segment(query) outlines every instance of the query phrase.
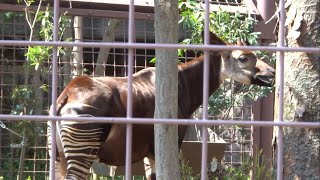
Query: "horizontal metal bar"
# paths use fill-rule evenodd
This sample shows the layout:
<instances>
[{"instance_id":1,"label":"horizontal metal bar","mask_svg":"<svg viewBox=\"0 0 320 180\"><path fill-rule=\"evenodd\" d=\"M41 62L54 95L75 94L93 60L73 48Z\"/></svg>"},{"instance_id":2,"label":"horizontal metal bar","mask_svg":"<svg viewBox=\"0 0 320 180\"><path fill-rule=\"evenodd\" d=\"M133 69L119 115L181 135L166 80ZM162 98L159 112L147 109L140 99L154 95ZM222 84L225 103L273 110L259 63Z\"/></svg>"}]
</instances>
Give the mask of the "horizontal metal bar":
<instances>
[{"instance_id":1,"label":"horizontal metal bar","mask_svg":"<svg viewBox=\"0 0 320 180\"><path fill-rule=\"evenodd\" d=\"M111 18L128 19L129 14L127 11L107 10L86 9L82 8L60 8L60 14L63 14L77 16L89 16L100 17ZM25 5L14 4L10 4L0 3L0 11L11 11L24 12L25 6ZM153 20L154 18L154 14L152 13L134 12L134 16L136 20ZM30 6L31 10L36 10L38 6ZM42 6L41 10L45 10L46 6Z\"/></svg>"},{"instance_id":2,"label":"horizontal metal bar","mask_svg":"<svg viewBox=\"0 0 320 180\"><path fill-rule=\"evenodd\" d=\"M178 125L176 124L183 125L202 125L207 126L220 125L231 126L235 125L246 126L276 126L283 127L306 128L320 128L319 122L288 122L258 121L252 121L248 120L246 121L224 120L206 120L184 119L164 119L142 118L138 118L116 117L65 117L55 116L33 115L4 115L0 115L0 120L17 120L40 121L46 121L50 120L55 121L61 120L68 121L89 122L96 123L110 123L123 124L127 123L138 124L173 124Z\"/></svg>"},{"instance_id":3,"label":"horizontal metal bar","mask_svg":"<svg viewBox=\"0 0 320 180\"><path fill-rule=\"evenodd\" d=\"M214 45L194 45L172 44L164 44L142 43L135 43L113 42L56 42L34 41L27 41L5 40L0 40L0 45L15 46L24 46L35 45L48 46L71 47L75 46L84 47L100 47L121 48L125 48L148 49L157 49L155 48L164 49L182 49L205 50L217 51L224 50L253 50L268 51L291 52L302 52L318 54L320 53L320 48L312 47L306 48L308 47L291 48L293 47L283 47L261 46L236 46Z\"/></svg>"},{"instance_id":4,"label":"horizontal metal bar","mask_svg":"<svg viewBox=\"0 0 320 180\"><path fill-rule=\"evenodd\" d=\"M105 11L112 10L121 11L124 13L128 13L128 6L129 8L128 0L117 1L111 0L98 0L100 1L92 0L71 0L71 3L69 2L70 0L63 0L61 10L67 9L71 9L70 6L77 11L79 10L83 10L85 15L92 10L92 12L99 11ZM234 13L238 12L239 13L244 14L259 15L259 12L254 8L249 8L245 6L241 6L231 3L227 4L221 3L211 3L210 6L210 11L216 12L222 10L227 12ZM134 3L136 4L134 5L137 12L153 14L154 8L154 2L151 0L142 0ZM1 2L0 10L11 11L24 11L24 9L20 7L25 5L13 4L15 3L8 4L5 2ZM98 15L102 15L107 18L109 16L105 13L100 13L98 14L92 13L93 16ZM124 15L119 15L122 17ZM201 5L204 6L204 4Z\"/></svg>"}]
</instances>

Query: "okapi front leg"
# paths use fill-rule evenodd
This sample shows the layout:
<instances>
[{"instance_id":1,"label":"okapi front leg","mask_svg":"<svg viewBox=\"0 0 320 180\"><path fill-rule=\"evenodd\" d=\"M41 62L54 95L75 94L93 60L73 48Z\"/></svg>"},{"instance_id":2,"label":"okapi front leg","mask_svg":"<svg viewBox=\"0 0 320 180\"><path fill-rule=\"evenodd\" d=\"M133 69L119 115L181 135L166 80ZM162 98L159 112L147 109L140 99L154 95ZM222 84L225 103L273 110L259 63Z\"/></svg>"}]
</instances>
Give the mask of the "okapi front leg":
<instances>
[{"instance_id":1,"label":"okapi front leg","mask_svg":"<svg viewBox=\"0 0 320 180\"><path fill-rule=\"evenodd\" d=\"M104 141L106 136L105 135L105 130L101 124L84 123L80 122L62 121L60 128L61 139L66 159L67 159L67 173L65 179L68 180L84 180L88 179L88 175L90 170L91 165L97 156L97 152Z\"/></svg>"},{"instance_id":2,"label":"okapi front leg","mask_svg":"<svg viewBox=\"0 0 320 180\"><path fill-rule=\"evenodd\" d=\"M143 159L144 163L145 173L147 180L156 180L156 176L155 172L156 172L155 166L155 162L152 158L148 157L146 157Z\"/></svg>"}]
</instances>

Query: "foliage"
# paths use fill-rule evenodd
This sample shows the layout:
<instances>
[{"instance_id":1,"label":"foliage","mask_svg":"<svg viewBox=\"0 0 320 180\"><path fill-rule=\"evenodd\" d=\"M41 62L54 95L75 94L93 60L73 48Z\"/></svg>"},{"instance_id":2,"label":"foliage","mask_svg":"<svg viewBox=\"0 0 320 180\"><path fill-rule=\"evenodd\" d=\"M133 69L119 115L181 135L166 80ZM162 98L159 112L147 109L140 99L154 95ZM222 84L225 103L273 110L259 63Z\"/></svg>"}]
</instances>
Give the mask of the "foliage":
<instances>
[{"instance_id":1,"label":"foliage","mask_svg":"<svg viewBox=\"0 0 320 180\"><path fill-rule=\"evenodd\" d=\"M263 154L263 150L261 149L253 158L253 164L256 165L252 167L254 174L254 179L259 180L270 179L270 180L275 178L275 173L272 167L271 160L267 159ZM268 166L268 165L270 165L269 169Z\"/></svg>"},{"instance_id":2,"label":"foliage","mask_svg":"<svg viewBox=\"0 0 320 180\"><path fill-rule=\"evenodd\" d=\"M30 65L32 68L33 66L36 71L40 71L44 73L45 74L49 72L50 71L43 66L43 62L49 61L51 60L53 51L53 47L51 46L28 46L28 51L25 55L28 59ZM48 4L45 11L41 11L39 12L37 17L35 17L35 20L38 24L40 26L38 40L48 41L52 41L53 37L53 15L49 8L50 8L49 4ZM63 36L62 35L67 25L70 24L70 20L64 16L61 16L59 20L60 24L59 34L61 38ZM58 48L58 53L61 55L65 55L65 51L61 48Z\"/></svg>"},{"instance_id":3,"label":"foliage","mask_svg":"<svg viewBox=\"0 0 320 180\"><path fill-rule=\"evenodd\" d=\"M244 157L243 160L242 164L237 167L233 167L229 165L225 167L225 173L224 180L228 180L230 176L235 178L233 179L242 180L250 180L251 178L250 172L252 171L254 172L253 177L253 179L258 180L270 180L274 179L274 172L272 168L273 167L267 167L270 162L264 157L263 152L261 149L254 157L248 156L250 157Z\"/></svg>"},{"instance_id":4,"label":"foliage","mask_svg":"<svg viewBox=\"0 0 320 180\"><path fill-rule=\"evenodd\" d=\"M110 176L99 176L98 179L93 177L89 177L89 180L123 180L124 178L125 177L120 175L118 176L112 176L114 177ZM133 179L138 180L143 180L146 178L143 176L133 176Z\"/></svg>"},{"instance_id":5,"label":"foliage","mask_svg":"<svg viewBox=\"0 0 320 180\"><path fill-rule=\"evenodd\" d=\"M193 176L193 172L192 168L189 164L189 161L185 158L184 157L181 151L180 152L179 154L180 166L181 180L198 180L200 179L200 175Z\"/></svg>"},{"instance_id":6,"label":"foliage","mask_svg":"<svg viewBox=\"0 0 320 180\"><path fill-rule=\"evenodd\" d=\"M204 12L203 8L199 2L195 0L190 0L182 1L184 0L179 0L179 8L181 13L180 14L181 19L180 19L179 23L182 23L183 27L186 31L185 30L186 33L191 35L191 38L184 39L181 43L184 44L200 44L202 41L202 32L204 28Z\"/></svg>"},{"instance_id":7,"label":"foliage","mask_svg":"<svg viewBox=\"0 0 320 180\"><path fill-rule=\"evenodd\" d=\"M39 101L39 95L43 96L43 93L48 93L49 85L45 83L48 81L48 77L49 69L45 64L51 60L53 51L53 47L49 46L29 46L25 55L27 60L23 66L27 69L26 74L29 74L30 71L34 73L34 77L26 76L25 84L29 84L30 79L36 77L41 80L38 84L32 84L35 86L23 85L19 85L15 87L12 92L12 99L14 103L14 107L12 109L11 114L20 115L24 114L29 115L36 114L37 109L40 102L42 107L43 100ZM43 11L38 10L34 12L27 8L34 4L35 2L31 0L25 1L26 5L25 16L30 28L34 28L35 29L30 29L30 40L34 39L46 41L51 41L53 36L53 16L48 2L45 10ZM40 128L38 125L34 126L34 124L28 121L24 121L20 123L15 129L21 131L20 127L28 132L27 135L33 137L35 132L35 128ZM66 26L67 21L66 21L64 16L61 15L60 22L63 22L60 29L60 35L62 34ZM39 34L34 38L32 33L36 28L39 29ZM62 48L59 49L59 54L65 54ZM40 0L39 7L42 5ZM28 139L33 139L29 137Z\"/></svg>"},{"instance_id":8,"label":"foliage","mask_svg":"<svg viewBox=\"0 0 320 180\"><path fill-rule=\"evenodd\" d=\"M53 47L49 46L28 46L25 54L26 60L24 64L25 74L24 79L25 77L24 85L18 85L12 90L11 97L13 104L11 114L18 115L31 115L42 112L44 103L43 98L48 93L49 87L47 83L49 79L48 73L49 73L51 67L47 66L52 59ZM43 0L38 1L30 0L25 0L20 2L25 4L25 13L18 16L23 15L29 27L27 31L30 40L52 41L53 37L53 15L50 7L50 3L46 3L47 5L45 9L39 9L42 5ZM36 143L45 144L44 139L37 135L45 133L45 129L46 127L44 123L25 121L21 121L18 123L8 123L6 126L15 132L23 132L24 139L28 141L28 146L36 146ZM19 144L15 144L17 148L12 148L2 149L3 153L7 152L11 158L14 157L14 161L2 161L0 164L0 169L4 170L13 168L17 170L21 166L26 170L34 169L34 161L25 161L22 166L16 158L21 153L23 153L21 148L19 148ZM38 149L36 153L37 157L34 157L36 149L31 148L27 148L25 152L25 158L32 159L36 158L45 159L46 157L46 149ZM59 20L60 26L59 33L59 37L62 37L65 29L70 24L70 20L62 14ZM24 173L26 179L45 179L45 174ZM8 173L6 174L1 174L4 179L12 179L17 173ZM4 143L20 142L19 137L13 136ZM8 21L14 18L16 13L9 12L4 14ZM58 48L58 55L64 55L65 53L63 48ZM31 6L38 6L35 10ZM41 168L47 167L44 164ZM47 163L44 160L43 163Z\"/></svg>"},{"instance_id":9,"label":"foliage","mask_svg":"<svg viewBox=\"0 0 320 180\"><path fill-rule=\"evenodd\" d=\"M28 114L30 115L35 113L35 103L39 103L35 100L37 99L36 95L38 95L40 91L44 93L48 93L49 85L45 83L49 80L47 75L49 72L50 68L45 65L51 60L53 51L53 47L49 46L29 46L25 55L27 60L24 66L28 70L27 74L31 71L41 79L40 84L33 84L39 87L32 88L26 85L19 85L14 89L12 94L12 98L16 105L13 107L12 114ZM51 41L53 37L53 17L52 13L50 9L50 4L48 3L45 10L41 12L40 8L39 8L34 12L28 8L36 2L29 0L28 1L24 1L26 6L25 11L25 16L30 28L30 40L35 39L45 41ZM63 15L59 18L60 26L59 34L61 37L67 25L70 24L69 20ZM58 53L63 56L65 53L62 48L58 48ZM36 37L33 35L34 29L39 29L39 33ZM26 84L29 84L29 76L26 77ZM41 0L37 6L40 7L41 5Z\"/></svg>"},{"instance_id":10,"label":"foliage","mask_svg":"<svg viewBox=\"0 0 320 180\"><path fill-rule=\"evenodd\" d=\"M211 22L210 29L214 32L221 38L225 41L229 41L231 43L235 43L237 40L239 38L245 41L249 42L249 44L257 44L257 39L260 32L253 32L254 25L256 22L256 20L252 18L249 13L247 16L246 16L237 12L233 14L229 13L226 13L220 9L220 10L215 13L211 13L210 16Z\"/></svg>"},{"instance_id":11,"label":"foliage","mask_svg":"<svg viewBox=\"0 0 320 180\"><path fill-rule=\"evenodd\" d=\"M220 115L219 118L226 119L228 119L229 115L228 117L230 111L232 107L237 107L247 101L255 101L259 99L259 98L266 97L267 94L271 92L269 87L263 87L252 85L236 85L236 87L233 87L231 83L227 83L227 84L222 85L213 95L209 97L209 101L208 103L209 105L208 110L209 114L214 115ZM224 116L220 116L224 113Z\"/></svg>"},{"instance_id":12,"label":"foliage","mask_svg":"<svg viewBox=\"0 0 320 180\"><path fill-rule=\"evenodd\" d=\"M237 40L239 38L248 42L251 44L257 44L257 39L260 32L253 32L254 25L257 21L251 17L250 14L246 15L246 16L237 12L233 14L220 10L216 12L211 12L209 16L210 18L210 30L219 36L223 40L234 44ZM189 31L186 32L191 33L191 38L183 40L181 44L198 44L202 43L202 32L204 28L204 10L202 6L198 1L194 0L189 0L185 1L180 1L179 6L181 10L181 18L180 23L182 23L183 27Z\"/></svg>"},{"instance_id":13,"label":"foliage","mask_svg":"<svg viewBox=\"0 0 320 180\"><path fill-rule=\"evenodd\" d=\"M49 85L45 83L48 81L48 75L50 68L45 65L52 59L53 47L51 46L29 46L25 55L27 60L25 66L29 71L33 71L41 80L40 84L34 84L40 86L33 88L26 85L17 86L13 91L12 98L16 104L12 111L12 114L28 114L30 115L35 113L35 103L40 103L34 100L40 97L34 97L40 92L47 93ZM50 9L50 4L48 3L44 11L37 10L39 11L34 12L30 10L27 10L27 7L31 6L35 1L30 0L26 1L26 20L27 20L30 28L39 29L39 34L35 38L32 33L35 30L31 29L30 34L30 40L35 39L45 41L52 41L53 37L53 15ZM63 14L59 20L60 24L59 35L61 37L65 29L70 22ZM58 55L64 55L65 53L63 48L58 48ZM26 77L26 82L29 82L29 77ZM22 112L21 109L25 109L27 111Z\"/></svg>"},{"instance_id":14,"label":"foliage","mask_svg":"<svg viewBox=\"0 0 320 180\"><path fill-rule=\"evenodd\" d=\"M234 166L218 162L214 157L211 163L208 164L208 175L209 179L216 180L228 180L232 179L237 180L250 180L251 176L256 180L274 180L274 172L273 168L268 166L271 161L266 159L261 149L255 156L251 156L243 157L242 164L240 165ZM180 154L180 168L181 176L182 180L196 180L200 179L200 174L195 175L194 177L192 168L189 164L188 160L184 158L182 154ZM251 172L254 172L252 176Z\"/></svg>"},{"instance_id":15,"label":"foliage","mask_svg":"<svg viewBox=\"0 0 320 180\"><path fill-rule=\"evenodd\" d=\"M220 10L217 12L211 12L209 16L210 18L210 31L215 33L223 40L234 44L239 39L244 40L254 45L257 43L259 32L253 32L254 25L257 21L249 15L244 15L237 12L235 13L230 13ZM224 111L229 111L231 107L238 106L244 101L255 100L265 96L272 91L272 88L255 86L256 85L238 85L225 87L222 85L209 99L209 113L216 118ZM179 7L181 10L181 18L180 22L190 35L190 38L185 39L180 43L185 44L202 44L202 34L204 27L204 10L201 4L195 0L179 0ZM267 53L261 52L257 52L256 55L261 55L265 58ZM183 54L184 50L179 50L179 54Z\"/></svg>"},{"instance_id":16,"label":"foliage","mask_svg":"<svg viewBox=\"0 0 320 180\"><path fill-rule=\"evenodd\" d=\"M12 95L11 97L14 102L16 102L16 104L11 113L12 114L16 115L29 114L27 115L33 114L33 109L34 99L32 99L34 93L30 88L29 86L25 85L21 85L19 86L18 86L13 90Z\"/></svg>"},{"instance_id":17,"label":"foliage","mask_svg":"<svg viewBox=\"0 0 320 180\"><path fill-rule=\"evenodd\" d=\"M256 85L242 85L232 82L223 83L223 84L209 99L209 114L212 115L216 119L229 119L229 113L232 107L236 107L243 104L243 102L254 101L265 96L272 91L272 88L255 86ZM209 16L210 18L210 31L218 35L223 40L230 43L235 43L239 38L253 45L257 44L259 32L252 32L256 21L250 14L245 15L238 13L230 13L220 10L217 12L211 12ZM185 39L180 43L184 44L202 44L202 34L204 27L204 18L205 16L203 6L195 0L179 0L179 7L181 11L181 18L180 22L187 33L190 34L190 38ZM256 172L254 179L272 179L272 168L268 169L266 166L266 161L262 156L261 150L255 157L247 157L243 159L242 165L235 167L226 165L222 168L224 172L224 179L231 179L250 179L250 171L253 170ZM263 59L269 59L272 63L275 58L274 56L270 57L269 53L263 52L255 52L257 56ZM183 56L186 50L179 50L178 54ZM188 167L184 167L188 172ZM234 127L241 129L240 127Z\"/></svg>"}]
</instances>

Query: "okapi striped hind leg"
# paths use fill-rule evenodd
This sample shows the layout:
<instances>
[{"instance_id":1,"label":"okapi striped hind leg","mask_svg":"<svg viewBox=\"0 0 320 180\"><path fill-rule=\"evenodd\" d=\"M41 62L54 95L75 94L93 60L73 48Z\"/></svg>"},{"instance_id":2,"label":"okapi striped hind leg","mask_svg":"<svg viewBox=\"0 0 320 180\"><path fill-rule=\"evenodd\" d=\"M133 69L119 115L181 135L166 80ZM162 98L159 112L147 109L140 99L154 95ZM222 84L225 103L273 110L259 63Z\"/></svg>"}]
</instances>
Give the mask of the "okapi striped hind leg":
<instances>
[{"instance_id":1,"label":"okapi striped hind leg","mask_svg":"<svg viewBox=\"0 0 320 180\"><path fill-rule=\"evenodd\" d=\"M65 178L67 168L66 161L63 150L62 151L62 146L60 138L57 133L56 139L57 145L56 150L55 169L55 180L61 180ZM47 124L47 146L50 158L52 156L51 151L52 147L51 134L51 129L52 125L51 121L48 121Z\"/></svg>"},{"instance_id":2,"label":"okapi striped hind leg","mask_svg":"<svg viewBox=\"0 0 320 180\"><path fill-rule=\"evenodd\" d=\"M63 149L67 162L67 171L65 179L68 180L84 180L88 179L90 168L93 162L97 157L97 153L100 147L104 141L106 136L105 135L106 132L102 125L97 123L76 122L72 121L62 121L58 131L61 139ZM92 115L65 115L68 116L75 116L88 117Z\"/></svg>"}]
</instances>

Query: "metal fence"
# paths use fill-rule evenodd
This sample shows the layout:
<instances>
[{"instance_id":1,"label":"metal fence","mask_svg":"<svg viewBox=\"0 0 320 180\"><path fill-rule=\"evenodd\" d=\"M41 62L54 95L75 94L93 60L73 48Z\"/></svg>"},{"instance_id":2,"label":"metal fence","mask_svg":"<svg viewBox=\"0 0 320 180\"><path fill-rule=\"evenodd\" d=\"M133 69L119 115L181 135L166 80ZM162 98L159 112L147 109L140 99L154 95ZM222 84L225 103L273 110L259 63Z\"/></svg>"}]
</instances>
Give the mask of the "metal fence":
<instances>
[{"instance_id":1,"label":"metal fence","mask_svg":"<svg viewBox=\"0 0 320 180\"><path fill-rule=\"evenodd\" d=\"M13 178L22 170L24 177L33 177L33 179L40 179L48 173L47 156L45 135L46 124L31 122L27 125L34 128L39 136L32 136L27 141L22 141L17 137L14 136L15 132L0 129L0 160L2 163L0 170L0 177L9 178ZM77 62L73 62L71 55L67 55L59 59L58 65L60 70L58 72L59 79L58 88L58 94L66 84L74 76L86 74L90 76L125 76L128 68L127 50L123 48L111 48L102 52L99 48L82 47L84 48L70 49L68 53L74 53L78 51L84 58L76 57L83 60L77 65ZM0 109L3 114L18 114L20 103L12 98L12 92L19 87L25 87L26 89L39 86L38 84L28 84L28 78L34 76L34 71L27 72L24 67L25 59L24 53L28 51L25 46L3 46L1 49L1 88ZM73 37L72 28L81 29L82 34L81 41L88 42L104 42L103 36L105 29L107 23L117 23L116 31L112 31L115 41L120 42L127 42L128 23L127 19L110 19L108 14L102 17L90 16L77 16L79 23L70 22L70 28L65 30L64 39L72 38L73 41L78 39ZM217 126L215 132L227 142L226 146L225 155L223 162L226 164L237 165L241 164L244 155L249 156L253 154L251 149L252 139L250 127L242 129L242 134L234 128ZM19 10L14 12L15 8L6 4L2 5L3 10L0 17L0 26L1 31L0 36L2 40L27 40L30 33L25 17L25 14ZM135 21L136 31L136 41L143 43L154 43L154 35L153 20L147 20L143 19ZM135 49L134 56L134 72L152 65L149 60L154 57L154 49ZM239 113L234 115L232 119L244 120L252 118L251 109L251 104L231 108ZM19 125L21 121L16 122L2 121L4 126L9 130L14 129L18 132L22 130ZM42 98L43 109L46 110L52 102L44 94ZM186 57L179 59L183 62L194 58L194 53L190 51L186 53ZM107 54L108 61L98 62L99 54ZM100 65L104 72L99 74L95 71ZM80 70L78 74L73 74L75 66L78 66ZM197 118L201 117L201 112L199 111L198 115L193 117ZM27 143L24 151L21 145ZM25 166L18 163L25 160ZM73 17L66 16L71 22ZM51 75L44 75L49 79ZM41 114L48 114L44 110ZM186 34L180 33L182 37ZM233 84L229 82L225 85ZM25 156L26 151L29 155ZM209 119L215 119L213 116Z\"/></svg>"},{"instance_id":2,"label":"metal fence","mask_svg":"<svg viewBox=\"0 0 320 180\"><path fill-rule=\"evenodd\" d=\"M57 55L58 47L81 47L86 51L90 51L90 55L94 56L96 51L95 48L112 48L113 57L117 55L116 49L122 49L126 52L125 56L129 58L125 61L127 70L119 70L122 72L128 72L128 83L132 82L132 75L134 67L138 70L147 66L148 58L149 53L146 49L180 49L178 48L189 49L203 50L207 53L211 50L215 50L219 49L230 50L236 49L243 50L254 50L279 51L278 61L280 62L280 73L276 74L279 81L279 111L278 109L279 118L273 122L267 121L246 121L224 120L213 121L209 120L207 109L208 105L208 95L204 95L203 109L201 122L197 120L183 119L176 120L172 119L153 119L131 118L132 106L132 99L128 98L128 105L127 110L128 117L124 118L120 118L108 117L104 118L100 117L93 117L89 119L94 122L122 123L127 124L127 157L131 154L131 139L132 123L143 124L177 124L192 125L196 124L204 127L217 125L230 126L234 125L247 126L265 126L269 127L278 126L278 139L277 143L278 150L277 155L277 179L282 180L282 176L283 152L282 153L283 141L283 134L282 127L311 128L318 127L318 123L304 122L297 123L295 122L283 122L283 77L284 52L301 51L312 53L317 53L318 48L289 48L284 46L284 26L285 18L284 0L280 0L280 24L279 28L280 34L280 43L278 47L262 46L241 47L217 46L207 44L201 45L160 44L149 43L147 42L138 43L134 42L133 34L134 30L134 0L130 1L128 17L129 18L128 29L128 35L125 35L123 42L96 42L92 39L88 40L90 42L60 42L58 38L60 0L54 0L54 34L52 42L34 41L25 41L24 36L20 39L17 37L10 37L0 40L3 52L6 46L16 56L21 55L18 57L11 57L17 61L11 64L15 67L19 60L24 62L23 51L19 53L20 48L31 45L54 46L53 53ZM53 124L52 133L52 137L53 147L55 147L55 122L62 119L54 114L50 116L32 115L8 115L10 108L6 104L1 102L1 110L0 120L15 121L19 120L40 122L51 120ZM58 66L59 62L57 56L53 56L52 67L52 76L51 81L52 91L48 101L52 103L53 113L57 109L55 104L60 85L58 83ZM201 178L205 180L207 172L206 166L207 158L207 135L203 133L202 160ZM145 61L140 65L134 64L134 56L138 54L133 49L145 49L143 57ZM50 159L50 179L54 179L54 169L55 149L51 149L53 155ZM126 179L131 179L131 164L127 158L125 174ZM4 66L1 66L1 84L4 85L6 84L4 77L6 73L11 73L10 69L3 69ZM23 20L18 17L13 24L19 26L27 32ZM63 118L63 120L87 121L88 118L71 118ZM209 17L207 12L205 23L205 31L208 32L209 22ZM204 80L204 86L208 86L208 74L206 74ZM206 11L209 12L209 1L206 1ZM0 136L7 136L0 130ZM116 67L117 65L111 62L110 66ZM93 62L89 62L87 66L92 66ZM208 35L205 42L208 42ZM42 161L47 161L44 157ZM129 39L127 43L125 39ZM130 87L128 92L131 92Z\"/></svg>"}]
</instances>

